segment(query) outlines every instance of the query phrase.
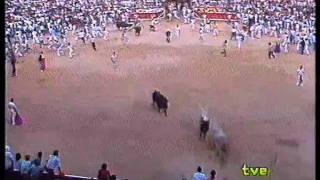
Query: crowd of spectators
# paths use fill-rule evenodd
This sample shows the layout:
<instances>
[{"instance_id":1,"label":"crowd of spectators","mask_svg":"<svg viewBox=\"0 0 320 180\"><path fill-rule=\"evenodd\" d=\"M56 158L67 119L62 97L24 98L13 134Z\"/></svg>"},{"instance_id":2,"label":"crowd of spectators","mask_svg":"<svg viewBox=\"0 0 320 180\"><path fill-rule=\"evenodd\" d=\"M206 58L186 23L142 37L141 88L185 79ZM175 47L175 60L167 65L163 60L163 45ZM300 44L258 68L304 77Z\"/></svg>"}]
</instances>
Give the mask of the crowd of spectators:
<instances>
[{"instance_id":1,"label":"crowd of spectators","mask_svg":"<svg viewBox=\"0 0 320 180\"><path fill-rule=\"evenodd\" d=\"M43 154L40 150L37 154L33 160L31 157L31 155L27 154L23 156L19 153L14 153L10 147L6 145L5 154L5 166L6 174L5 178L8 180L63 180L67 179L78 180L88 179L109 180L117 180L116 174L111 174L107 168L107 164L103 163L100 170L98 172L97 178L89 178L69 175L65 175L62 169L62 161L59 155L59 150L54 150L47 160L43 160Z\"/></svg>"}]
</instances>

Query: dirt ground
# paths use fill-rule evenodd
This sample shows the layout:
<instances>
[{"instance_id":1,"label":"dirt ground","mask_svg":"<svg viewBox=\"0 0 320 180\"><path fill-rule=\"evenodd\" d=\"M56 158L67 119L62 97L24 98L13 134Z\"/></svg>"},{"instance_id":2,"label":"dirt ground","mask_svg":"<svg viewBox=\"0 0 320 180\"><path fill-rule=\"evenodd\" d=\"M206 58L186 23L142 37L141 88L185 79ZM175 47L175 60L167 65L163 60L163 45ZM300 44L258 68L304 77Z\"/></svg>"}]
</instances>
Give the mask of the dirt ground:
<instances>
[{"instance_id":1,"label":"dirt ground","mask_svg":"<svg viewBox=\"0 0 320 180\"><path fill-rule=\"evenodd\" d=\"M91 46L76 42L76 55L72 60L65 56L58 57L54 51L44 50L48 63L48 71L41 74L37 60L38 53L33 53L23 58L24 62L18 64L18 77L12 78L8 76L7 95L14 98L23 116L27 118L27 125L12 128L7 122L7 142L18 152L29 153L33 156L39 151L43 151L46 159L54 149L60 150L65 173L87 176L96 176L102 163L107 162L111 171L120 177L132 180L179 180L183 177L191 178L197 166L201 165L207 175L212 168L217 170L219 180L225 177L229 180L256 179L242 176L241 167L245 162L252 166L270 166L272 159L278 156L271 178L278 180L288 179L293 180L315 180L315 146L314 142L315 116L315 55L305 56L297 54L293 45L289 54L280 54L274 61L267 58L267 43L276 39L247 40L240 51L236 46L236 42L229 43L228 58L223 58L220 53L223 40L229 38L231 28L224 24L218 24L222 32L219 37L206 36L205 42L200 42L198 31L192 31L189 26L181 24L182 33L180 38L174 38L171 44L165 42L164 32L168 28L173 28L176 23L161 22L157 32L149 32L145 27L140 37L135 37L132 31L129 35L129 45L122 45L119 32L111 28L111 41L97 40L97 52L93 52ZM210 115L214 117L217 123L224 128L230 140L230 153L226 165L221 168L210 144L211 137L206 141L199 141L199 127L200 107L207 107ZM151 105L151 94L156 87L168 97L171 105L168 111L168 117L158 113ZM305 65L305 87L296 87L296 70L300 64ZM119 52L119 69L113 69L110 57L113 50Z\"/></svg>"}]
</instances>

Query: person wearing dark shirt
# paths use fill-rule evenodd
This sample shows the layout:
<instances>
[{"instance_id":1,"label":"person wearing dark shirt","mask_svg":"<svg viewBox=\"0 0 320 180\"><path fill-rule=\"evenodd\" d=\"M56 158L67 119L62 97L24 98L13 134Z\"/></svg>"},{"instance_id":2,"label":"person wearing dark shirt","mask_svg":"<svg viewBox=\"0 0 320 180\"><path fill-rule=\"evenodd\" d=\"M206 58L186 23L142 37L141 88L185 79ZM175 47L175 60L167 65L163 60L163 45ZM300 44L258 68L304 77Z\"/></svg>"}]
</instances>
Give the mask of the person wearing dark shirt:
<instances>
[{"instance_id":1,"label":"person wearing dark shirt","mask_svg":"<svg viewBox=\"0 0 320 180\"><path fill-rule=\"evenodd\" d=\"M97 51L96 48L95 40L93 36L91 39L91 44L94 51Z\"/></svg>"},{"instance_id":2,"label":"person wearing dark shirt","mask_svg":"<svg viewBox=\"0 0 320 180\"><path fill-rule=\"evenodd\" d=\"M32 164L33 165L37 163L41 164L39 166L42 164L42 152L38 152L37 154L37 158L35 159L31 162Z\"/></svg>"},{"instance_id":3,"label":"person wearing dark shirt","mask_svg":"<svg viewBox=\"0 0 320 180\"><path fill-rule=\"evenodd\" d=\"M40 162L41 161L34 161L34 163L31 168L30 170L30 174L31 180L39 180L41 179L41 175L44 169L41 165Z\"/></svg>"},{"instance_id":4,"label":"person wearing dark shirt","mask_svg":"<svg viewBox=\"0 0 320 180\"><path fill-rule=\"evenodd\" d=\"M10 52L10 58L12 69L12 77L13 77L17 76L16 67L16 61L17 61L13 51L11 49Z\"/></svg>"},{"instance_id":5,"label":"person wearing dark shirt","mask_svg":"<svg viewBox=\"0 0 320 180\"><path fill-rule=\"evenodd\" d=\"M210 176L209 180L215 180L216 178L216 171L213 169L212 171L211 169Z\"/></svg>"},{"instance_id":6,"label":"person wearing dark shirt","mask_svg":"<svg viewBox=\"0 0 320 180\"><path fill-rule=\"evenodd\" d=\"M272 45L270 42L268 45L268 56L270 60L272 56L273 59L274 57L275 59L275 56L273 50Z\"/></svg>"},{"instance_id":7,"label":"person wearing dark shirt","mask_svg":"<svg viewBox=\"0 0 320 180\"><path fill-rule=\"evenodd\" d=\"M111 180L111 176L109 170L107 170L107 164L105 163L103 164L102 165L100 170L99 170L97 179L100 180Z\"/></svg>"},{"instance_id":8,"label":"person wearing dark shirt","mask_svg":"<svg viewBox=\"0 0 320 180\"><path fill-rule=\"evenodd\" d=\"M116 180L117 179L116 175L111 175L110 180Z\"/></svg>"},{"instance_id":9,"label":"person wearing dark shirt","mask_svg":"<svg viewBox=\"0 0 320 180\"><path fill-rule=\"evenodd\" d=\"M166 40L169 44L171 40L171 32L172 31L168 30L166 32Z\"/></svg>"},{"instance_id":10,"label":"person wearing dark shirt","mask_svg":"<svg viewBox=\"0 0 320 180\"><path fill-rule=\"evenodd\" d=\"M305 46L305 41L303 38L300 43L300 50L302 56L304 54Z\"/></svg>"},{"instance_id":11,"label":"person wearing dark shirt","mask_svg":"<svg viewBox=\"0 0 320 180\"><path fill-rule=\"evenodd\" d=\"M46 64L46 58L44 56L42 51L41 51L39 56L38 59L38 60L40 64L40 71L43 72L45 71L47 67Z\"/></svg>"},{"instance_id":12,"label":"person wearing dark shirt","mask_svg":"<svg viewBox=\"0 0 320 180\"><path fill-rule=\"evenodd\" d=\"M280 53L281 52L280 43L278 42L277 41L275 47L274 52L276 53Z\"/></svg>"}]
</instances>

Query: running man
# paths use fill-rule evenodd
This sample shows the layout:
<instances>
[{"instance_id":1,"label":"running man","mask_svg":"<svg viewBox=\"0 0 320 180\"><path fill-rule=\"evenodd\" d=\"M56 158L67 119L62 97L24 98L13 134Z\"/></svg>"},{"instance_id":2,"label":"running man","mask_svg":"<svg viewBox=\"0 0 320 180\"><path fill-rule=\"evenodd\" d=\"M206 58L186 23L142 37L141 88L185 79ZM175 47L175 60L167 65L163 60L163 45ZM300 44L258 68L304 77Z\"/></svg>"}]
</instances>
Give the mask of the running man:
<instances>
[{"instance_id":1,"label":"running man","mask_svg":"<svg viewBox=\"0 0 320 180\"><path fill-rule=\"evenodd\" d=\"M179 39L181 32L181 30L179 25L177 23L175 33L176 37L178 37Z\"/></svg>"},{"instance_id":2,"label":"running man","mask_svg":"<svg viewBox=\"0 0 320 180\"><path fill-rule=\"evenodd\" d=\"M167 29L166 34L166 40L169 44L171 40L171 33L170 29Z\"/></svg>"},{"instance_id":3,"label":"running man","mask_svg":"<svg viewBox=\"0 0 320 180\"><path fill-rule=\"evenodd\" d=\"M269 42L268 45L268 56L270 60L272 56L272 58L275 58L274 51L273 53L273 48L271 42Z\"/></svg>"},{"instance_id":4,"label":"running man","mask_svg":"<svg viewBox=\"0 0 320 180\"><path fill-rule=\"evenodd\" d=\"M223 44L222 50L221 54L225 55L222 57L226 57L227 56L227 52L226 52L228 44L227 40L225 40Z\"/></svg>"},{"instance_id":5,"label":"running man","mask_svg":"<svg viewBox=\"0 0 320 180\"><path fill-rule=\"evenodd\" d=\"M303 86L304 76L304 69L303 65L300 65L299 70L298 68L297 73L298 77L296 85L300 87L301 86Z\"/></svg>"},{"instance_id":6,"label":"running man","mask_svg":"<svg viewBox=\"0 0 320 180\"><path fill-rule=\"evenodd\" d=\"M91 44L94 51L98 51L96 49L95 39L92 35L91 40Z\"/></svg>"},{"instance_id":7,"label":"running man","mask_svg":"<svg viewBox=\"0 0 320 180\"><path fill-rule=\"evenodd\" d=\"M127 44L128 43L128 39L127 34L125 30L123 30L121 37L121 41L122 39L123 44Z\"/></svg>"},{"instance_id":8,"label":"running man","mask_svg":"<svg viewBox=\"0 0 320 180\"><path fill-rule=\"evenodd\" d=\"M71 58L73 58L74 52L74 50L71 44L69 43L68 42L69 56Z\"/></svg>"},{"instance_id":9,"label":"running man","mask_svg":"<svg viewBox=\"0 0 320 180\"><path fill-rule=\"evenodd\" d=\"M200 37L199 36L200 41L204 41L204 28L202 27L200 27L199 35Z\"/></svg>"},{"instance_id":10,"label":"running man","mask_svg":"<svg viewBox=\"0 0 320 180\"><path fill-rule=\"evenodd\" d=\"M12 77L18 76L17 75L16 68L16 64L17 60L13 51L11 49L9 50L10 56L10 60L12 68Z\"/></svg>"},{"instance_id":11,"label":"running man","mask_svg":"<svg viewBox=\"0 0 320 180\"><path fill-rule=\"evenodd\" d=\"M38 60L40 64L40 71L43 72L47 69L47 66L46 59L43 54L43 52L40 52L40 54Z\"/></svg>"},{"instance_id":12,"label":"running man","mask_svg":"<svg viewBox=\"0 0 320 180\"><path fill-rule=\"evenodd\" d=\"M111 61L113 64L114 69L116 69L118 66L118 56L114 50L113 53L111 57Z\"/></svg>"},{"instance_id":13,"label":"running man","mask_svg":"<svg viewBox=\"0 0 320 180\"><path fill-rule=\"evenodd\" d=\"M105 27L104 34L103 40L104 39L105 40L109 40L109 30L108 32L107 27Z\"/></svg>"}]
</instances>

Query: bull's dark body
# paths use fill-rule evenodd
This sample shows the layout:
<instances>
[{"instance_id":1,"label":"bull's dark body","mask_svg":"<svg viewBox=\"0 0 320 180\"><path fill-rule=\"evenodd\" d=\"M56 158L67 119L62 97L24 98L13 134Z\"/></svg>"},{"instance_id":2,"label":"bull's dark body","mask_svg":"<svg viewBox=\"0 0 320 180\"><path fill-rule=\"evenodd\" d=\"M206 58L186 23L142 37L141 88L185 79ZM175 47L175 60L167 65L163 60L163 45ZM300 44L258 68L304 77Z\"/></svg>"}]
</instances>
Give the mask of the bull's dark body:
<instances>
[{"instance_id":1,"label":"bull's dark body","mask_svg":"<svg viewBox=\"0 0 320 180\"><path fill-rule=\"evenodd\" d=\"M206 139L206 136L209 129L209 121L203 121L201 118L200 125L200 140L201 138Z\"/></svg>"},{"instance_id":2,"label":"bull's dark body","mask_svg":"<svg viewBox=\"0 0 320 180\"><path fill-rule=\"evenodd\" d=\"M141 28L140 26L136 26L134 27L135 33L136 36L140 36Z\"/></svg>"},{"instance_id":3,"label":"bull's dark body","mask_svg":"<svg viewBox=\"0 0 320 180\"><path fill-rule=\"evenodd\" d=\"M118 29L119 31L120 29L121 28L127 28L132 26L132 24L129 24L125 22L116 22L116 26Z\"/></svg>"},{"instance_id":4,"label":"bull's dark body","mask_svg":"<svg viewBox=\"0 0 320 180\"><path fill-rule=\"evenodd\" d=\"M166 116L167 116L168 101L166 97L162 95L159 91L154 91L152 95L153 103L153 105L156 104L158 108L158 109L160 113L162 108L163 109Z\"/></svg>"}]
</instances>

